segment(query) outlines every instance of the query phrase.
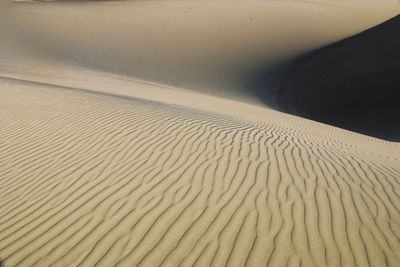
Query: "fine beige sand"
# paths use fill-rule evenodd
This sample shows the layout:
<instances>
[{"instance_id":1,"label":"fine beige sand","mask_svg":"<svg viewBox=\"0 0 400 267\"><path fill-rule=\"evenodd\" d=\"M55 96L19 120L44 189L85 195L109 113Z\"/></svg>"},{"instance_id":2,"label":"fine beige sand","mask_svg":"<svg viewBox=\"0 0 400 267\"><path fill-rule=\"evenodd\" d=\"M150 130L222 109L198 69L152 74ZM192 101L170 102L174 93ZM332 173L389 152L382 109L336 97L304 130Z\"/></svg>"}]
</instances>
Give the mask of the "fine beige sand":
<instances>
[{"instance_id":1,"label":"fine beige sand","mask_svg":"<svg viewBox=\"0 0 400 267\"><path fill-rule=\"evenodd\" d=\"M272 87L285 73L288 62L311 50L353 35L387 20L400 12L399 1L345 1L332 0L298 1L127 1L24 3L0 2L0 166L0 260L7 266L347 266L400 266L400 145L276 111L262 102L248 86L249 73L264 71Z\"/></svg>"},{"instance_id":2,"label":"fine beige sand","mask_svg":"<svg viewBox=\"0 0 400 267\"><path fill-rule=\"evenodd\" d=\"M362 137L327 126L277 113L265 113L257 120L244 120L240 118L139 99L111 96L28 82L1 79L1 184L0 253L8 266L193 266L395 266L399 265L400 231L400 168L399 145Z\"/></svg>"}]
</instances>

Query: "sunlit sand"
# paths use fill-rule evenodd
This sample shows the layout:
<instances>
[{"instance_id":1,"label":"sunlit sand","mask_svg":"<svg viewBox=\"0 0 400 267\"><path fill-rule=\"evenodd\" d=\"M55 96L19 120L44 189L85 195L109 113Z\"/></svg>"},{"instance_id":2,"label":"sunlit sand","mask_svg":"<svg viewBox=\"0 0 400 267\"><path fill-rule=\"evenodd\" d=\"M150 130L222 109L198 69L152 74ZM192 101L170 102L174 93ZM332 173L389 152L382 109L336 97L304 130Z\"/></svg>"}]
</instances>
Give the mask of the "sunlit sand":
<instances>
[{"instance_id":1,"label":"sunlit sand","mask_svg":"<svg viewBox=\"0 0 400 267\"><path fill-rule=\"evenodd\" d=\"M0 189L0 259L9 266L400 266L400 143L391 142L277 111L277 101L262 98L252 79L263 73L265 89L276 88L286 74L291 62L315 49L349 37L392 18L400 13L400 3L396 1L341 1L333 0L295 1L107 1L78 3L65 1L18 3L6 0L0 4Z\"/></svg>"}]
</instances>

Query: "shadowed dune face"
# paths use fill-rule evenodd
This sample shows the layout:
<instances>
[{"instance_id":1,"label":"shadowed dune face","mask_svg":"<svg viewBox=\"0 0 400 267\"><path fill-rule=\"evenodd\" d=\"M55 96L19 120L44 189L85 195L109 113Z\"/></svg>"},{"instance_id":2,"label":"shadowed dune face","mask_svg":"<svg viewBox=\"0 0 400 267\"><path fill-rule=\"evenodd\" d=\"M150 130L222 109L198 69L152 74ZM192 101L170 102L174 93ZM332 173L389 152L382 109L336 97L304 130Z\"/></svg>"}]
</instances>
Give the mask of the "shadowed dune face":
<instances>
[{"instance_id":1,"label":"shadowed dune face","mask_svg":"<svg viewBox=\"0 0 400 267\"><path fill-rule=\"evenodd\" d=\"M278 102L279 107L285 111L351 130L386 139L400 141L400 15L376 27L350 38L321 49L313 53L296 65L293 68L283 80L277 92Z\"/></svg>"}]
</instances>

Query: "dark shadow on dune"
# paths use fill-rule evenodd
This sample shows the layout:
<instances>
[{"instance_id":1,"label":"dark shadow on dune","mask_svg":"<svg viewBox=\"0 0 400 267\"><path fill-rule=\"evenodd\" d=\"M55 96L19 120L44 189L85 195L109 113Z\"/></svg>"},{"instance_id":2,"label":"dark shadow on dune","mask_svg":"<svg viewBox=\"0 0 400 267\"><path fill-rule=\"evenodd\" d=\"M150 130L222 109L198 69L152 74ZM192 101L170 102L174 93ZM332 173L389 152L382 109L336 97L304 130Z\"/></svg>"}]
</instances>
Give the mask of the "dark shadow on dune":
<instances>
[{"instance_id":1,"label":"dark shadow on dune","mask_svg":"<svg viewBox=\"0 0 400 267\"><path fill-rule=\"evenodd\" d=\"M294 64L272 93L279 110L375 137L393 141L400 141L400 15L389 21L352 37L315 51Z\"/></svg>"},{"instance_id":2,"label":"dark shadow on dune","mask_svg":"<svg viewBox=\"0 0 400 267\"><path fill-rule=\"evenodd\" d=\"M281 81L291 69L295 65L303 59L305 55L299 55L301 56L292 57L278 62L274 64L268 62L263 66L259 66L248 75L247 80L247 86L257 98L262 100L268 107L275 109L280 109L278 101L278 92L279 86Z\"/></svg>"}]
</instances>

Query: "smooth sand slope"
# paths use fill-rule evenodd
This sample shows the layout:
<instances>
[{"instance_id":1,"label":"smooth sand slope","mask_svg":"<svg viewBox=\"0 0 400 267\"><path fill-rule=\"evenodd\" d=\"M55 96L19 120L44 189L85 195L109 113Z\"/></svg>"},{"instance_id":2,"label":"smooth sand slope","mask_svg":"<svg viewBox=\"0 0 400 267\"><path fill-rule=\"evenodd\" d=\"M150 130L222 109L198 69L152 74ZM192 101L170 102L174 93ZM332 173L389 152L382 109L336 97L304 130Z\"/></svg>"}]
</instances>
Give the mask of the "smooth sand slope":
<instances>
[{"instance_id":1,"label":"smooth sand slope","mask_svg":"<svg viewBox=\"0 0 400 267\"><path fill-rule=\"evenodd\" d=\"M160 83L253 103L264 103L259 98L259 90L248 85L254 82L254 74L259 73L265 78L263 85L264 90L275 85L281 76L287 62L311 50L350 36L383 22L400 13L400 4L398 0L319 0L315 1L293 0L274 0L260 1L236 0L132 1L109 1L73 3L58 1L47 3L14 3L10 0L1 0L0 5L0 54L0 75L20 76L57 84L69 82L68 86L81 87L80 82L88 82L87 89L95 89L102 85L105 76L122 76ZM111 91L117 90L120 82L112 81Z\"/></svg>"},{"instance_id":2,"label":"smooth sand slope","mask_svg":"<svg viewBox=\"0 0 400 267\"><path fill-rule=\"evenodd\" d=\"M256 93L245 87L249 78L260 71L271 75L271 85L280 79L288 61L312 49L341 39L389 19L400 11L396 1L319 1L132 1L88 3L0 3L0 115L0 259L8 266L347 266L400 266L400 145L276 111L262 105ZM282 40L289 40L287 49L282 49ZM286 31L288 24L299 28ZM240 29L244 22L254 23Z\"/></svg>"}]
</instances>

